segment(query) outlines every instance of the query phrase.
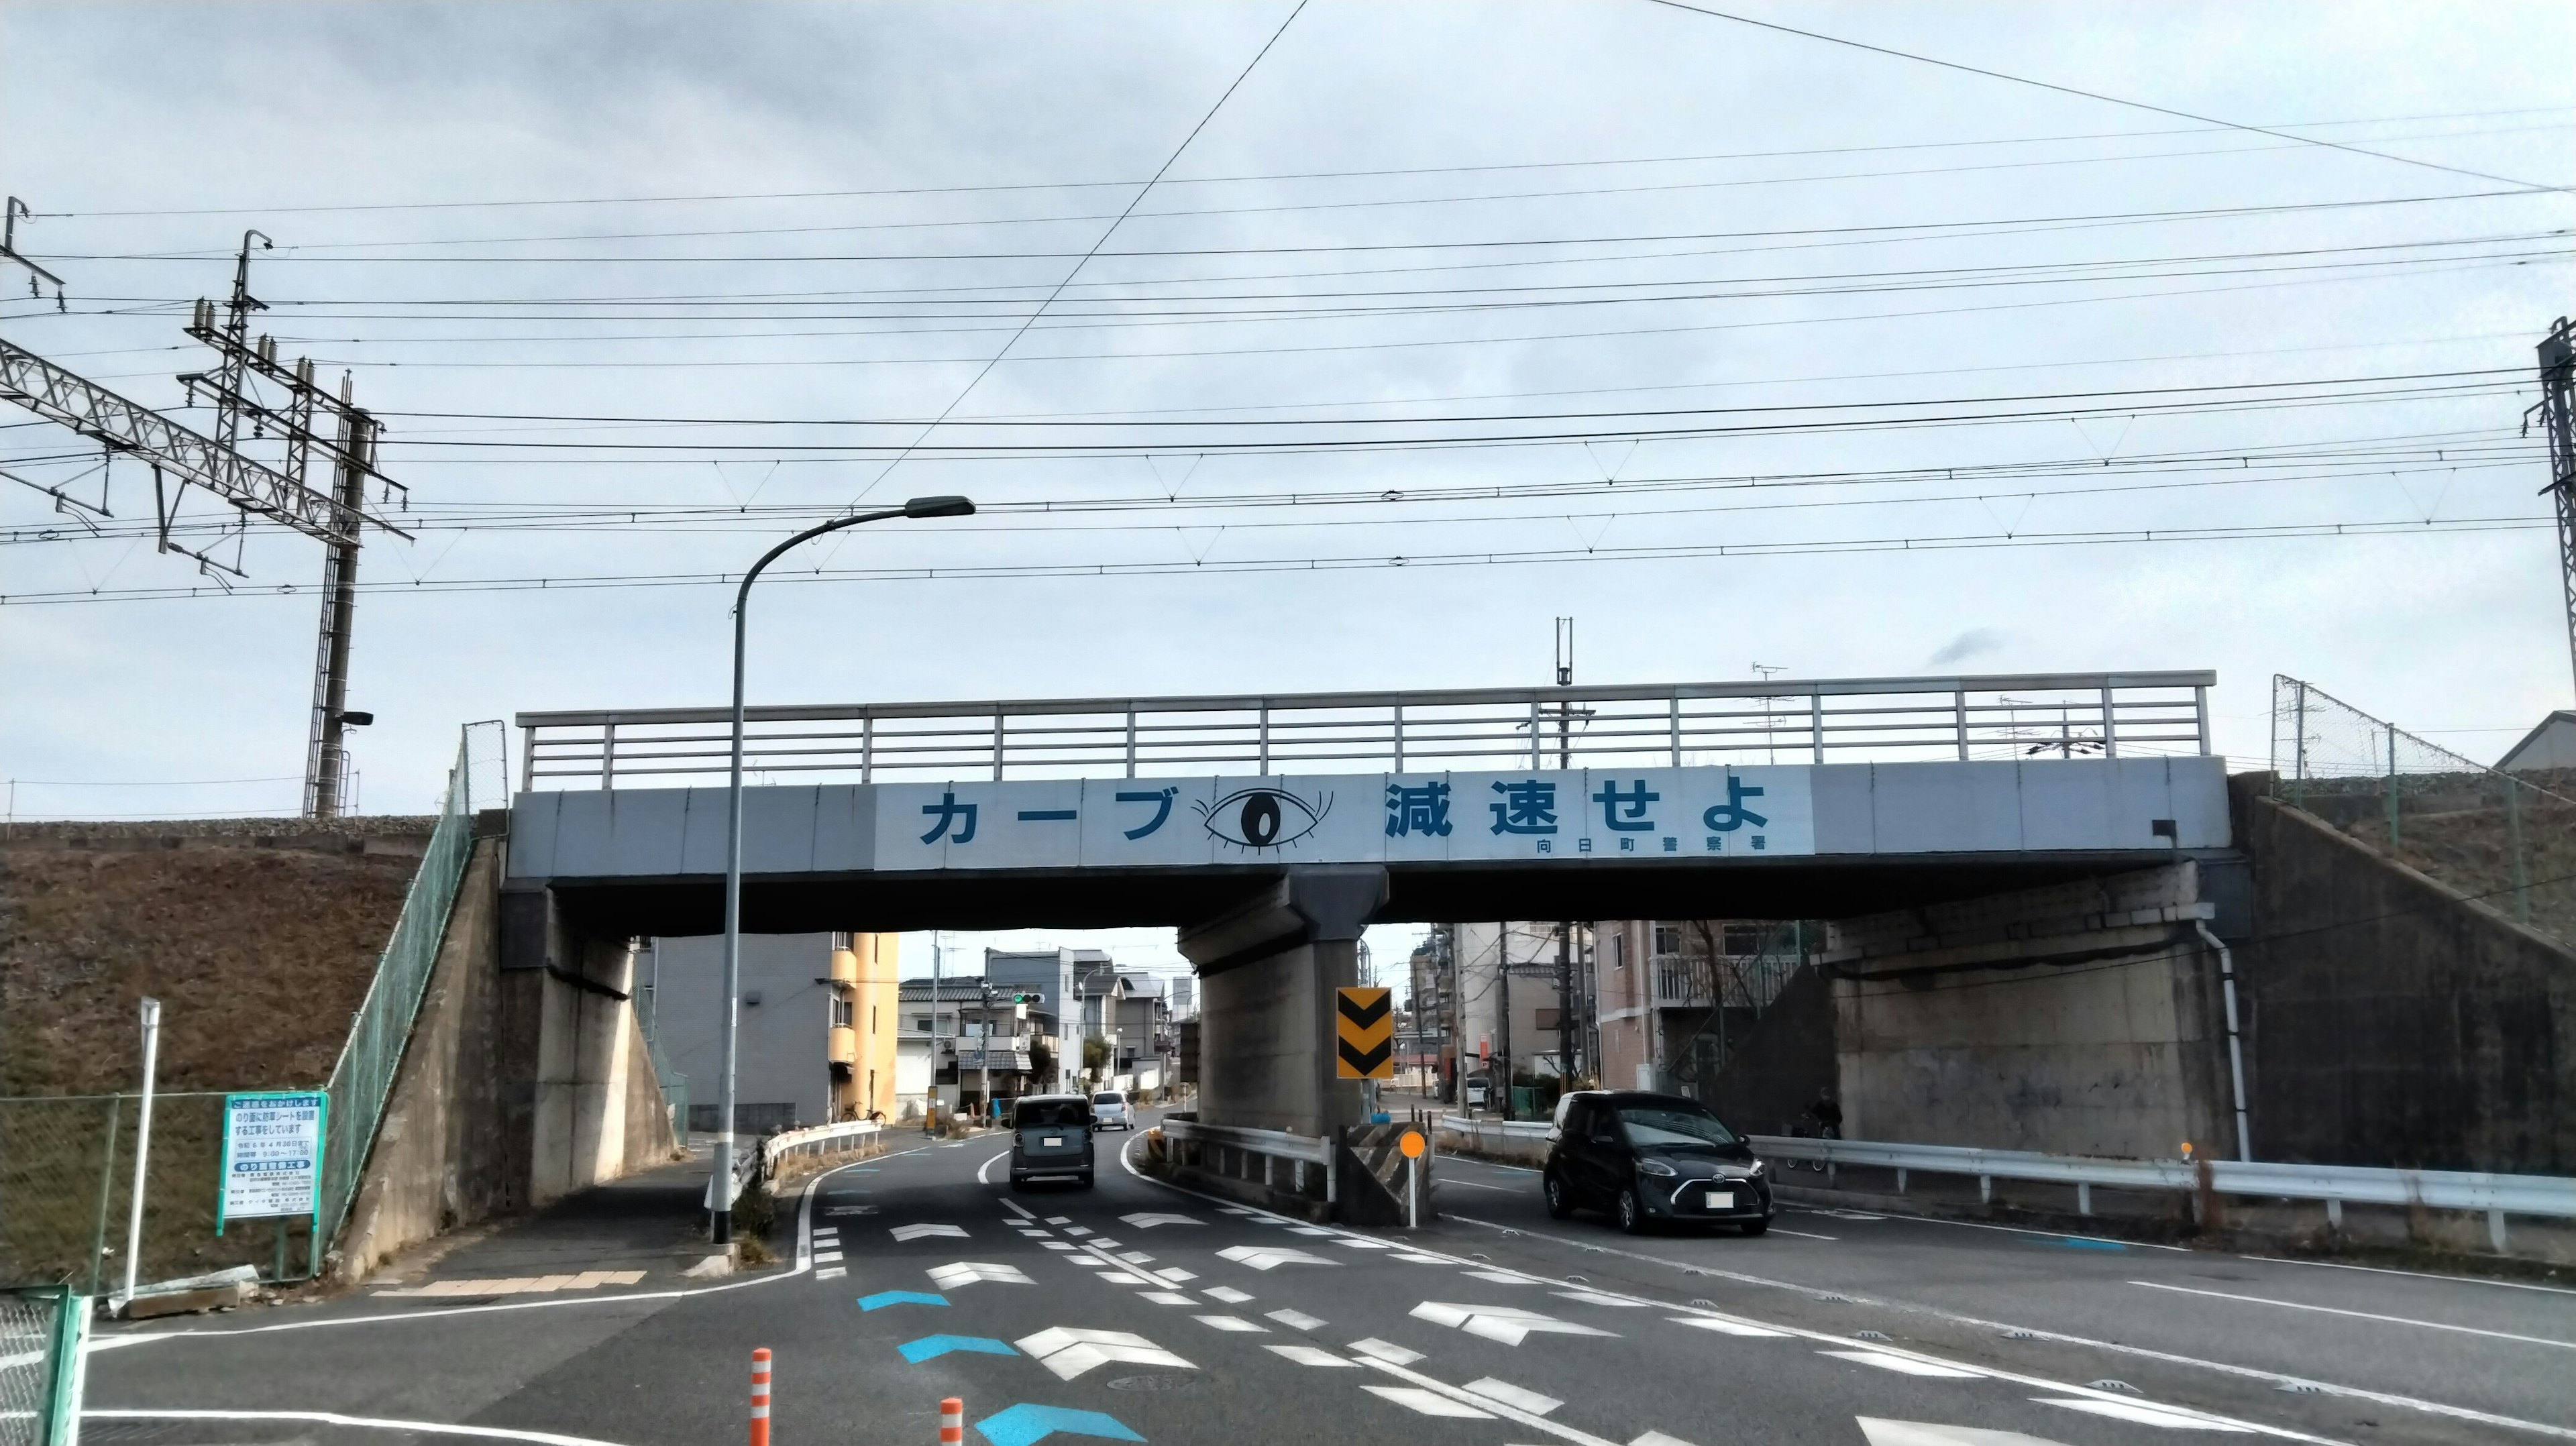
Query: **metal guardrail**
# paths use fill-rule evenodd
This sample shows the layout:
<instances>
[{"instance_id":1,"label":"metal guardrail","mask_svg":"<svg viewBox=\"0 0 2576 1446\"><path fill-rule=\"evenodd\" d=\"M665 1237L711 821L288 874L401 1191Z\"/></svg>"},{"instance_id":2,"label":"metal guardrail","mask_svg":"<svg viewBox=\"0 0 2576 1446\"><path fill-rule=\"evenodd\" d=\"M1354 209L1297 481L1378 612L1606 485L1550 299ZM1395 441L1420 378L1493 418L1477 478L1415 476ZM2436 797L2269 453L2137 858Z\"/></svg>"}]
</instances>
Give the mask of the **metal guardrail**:
<instances>
[{"instance_id":1,"label":"metal guardrail","mask_svg":"<svg viewBox=\"0 0 2576 1446\"><path fill-rule=\"evenodd\" d=\"M1756 1135L1746 1138L1763 1159L1891 1169L1903 1174L1916 1172L1977 1177L1988 1198L1994 1179L2071 1184L2079 1189L2079 1212L2089 1214L2091 1187L2192 1192L2203 1188L2232 1197L2323 1201L2337 1219L2344 1204L2396 1205L2487 1213L2491 1242L2503 1250L2503 1215L2576 1218L2576 1178L2488 1173L2261 1162L2068 1156L2030 1152L1866 1141ZM1445 1114L1437 1124L1483 1147L1487 1140L1509 1141L1524 1149L1545 1144L1552 1132L1550 1121L1486 1121Z\"/></svg>"},{"instance_id":2,"label":"metal guardrail","mask_svg":"<svg viewBox=\"0 0 2576 1446\"><path fill-rule=\"evenodd\" d=\"M763 1173L774 1171L781 1160L791 1157L807 1157L838 1153L854 1147L857 1143L882 1132L886 1127L877 1121L848 1121L783 1132L762 1140L759 1155Z\"/></svg>"},{"instance_id":3,"label":"metal guardrail","mask_svg":"<svg viewBox=\"0 0 2576 1446\"><path fill-rule=\"evenodd\" d=\"M1135 699L1006 700L755 707L746 711L746 769L757 776L838 775L869 783L882 774L909 778L1162 776L1215 770L1397 772L1473 767L1647 766L2209 753L2207 697L2215 672L2174 671L1709 682L1654 685L1193 696ZM730 712L719 707L525 712L522 789L720 777L728 766Z\"/></svg>"},{"instance_id":4,"label":"metal guardrail","mask_svg":"<svg viewBox=\"0 0 2576 1446\"><path fill-rule=\"evenodd\" d=\"M2576 1179L2562 1177L2222 1160L2138 1159L2046 1155L2041 1153L1794 1137L1752 1136L1753 1148L1765 1157L2012 1180L2045 1181L2111 1188L2189 1191L2201 1188L2200 1171L2208 1170L2208 1188L2225 1195L2362 1204L2419 1205L2430 1208L2576 1219Z\"/></svg>"},{"instance_id":5,"label":"metal guardrail","mask_svg":"<svg viewBox=\"0 0 2576 1446\"><path fill-rule=\"evenodd\" d=\"M1324 1173L1325 1202L1334 1204L1338 1197L1338 1153L1333 1140L1262 1129L1203 1124L1197 1121L1166 1118L1159 1127L1167 1141L1220 1146L1271 1159L1321 1167Z\"/></svg>"}]
</instances>

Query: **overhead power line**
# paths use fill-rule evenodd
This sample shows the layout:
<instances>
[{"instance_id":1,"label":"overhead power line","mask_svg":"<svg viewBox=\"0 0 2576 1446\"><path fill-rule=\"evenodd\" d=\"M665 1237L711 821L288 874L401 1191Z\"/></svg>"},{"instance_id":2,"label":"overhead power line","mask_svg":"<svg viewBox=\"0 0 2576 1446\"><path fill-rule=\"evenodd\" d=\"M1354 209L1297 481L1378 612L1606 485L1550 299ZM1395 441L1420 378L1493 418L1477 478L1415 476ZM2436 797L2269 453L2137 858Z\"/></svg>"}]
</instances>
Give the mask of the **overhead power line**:
<instances>
[{"instance_id":1,"label":"overhead power line","mask_svg":"<svg viewBox=\"0 0 2576 1446\"><path fill-rule=\"evenodd\" d=\"M852 199L1084 189L1114 189L1141 184L1133 179L1054 181L841 190L249 206L45 211L32 213L33 219L85 219L357 213ZM2236 125L2196 125L2192 127L1923 142L1635 157L1322 171L1283 172L1164 178L1167 186L1333 179L1371 179L1408 176L1699 163L1725 161L2146 138L2240 130ZM2576 107L2552 106L2445 112L2272 123L2280 131L2567 113Z\"/></svg>"},{"instance_id":2,"label":"overhead power line","mask_svg":"<svg viewBox=\"0 0 2576 1446\"><path fill-rule=\"evenodd\" d=\"M2040 89L2218 127L2263 135L2395 163L2511 185L2531 192L2565 192L2567 186L2546 184L2375 150L2356 145L2211 116L1817 32L1717 10L1679 0L1649 0L1658 5L1747 26Z\"/></svg>"},{"instance_id":3,"label":"overhead power line","mask_svg":"<svg viewBox=\"0 0 2576 1446\"><path fill-rule=\"evenodd\" d=\"M1772 543L1691 544L1639 547L1576 547L1443 553L1224 560L980 565L791 570L767 575L775 582L990 580L1013 578L1116 578L1182 574L1312 572L1592 562L1631 562L2220 541L2326 539L2547 530L2556 525L2550 516L2505 516L2421 521L2344 521L2188 528L2127 528L2035 533L1997 532ZM737 586L738 573L665 573L363 582L360 591L417 594ZM255 595L251 589L136 588L0 594L0 606ZM267 591L292 596L298 588L283 584Z\"/></svg>"}]
</instances>

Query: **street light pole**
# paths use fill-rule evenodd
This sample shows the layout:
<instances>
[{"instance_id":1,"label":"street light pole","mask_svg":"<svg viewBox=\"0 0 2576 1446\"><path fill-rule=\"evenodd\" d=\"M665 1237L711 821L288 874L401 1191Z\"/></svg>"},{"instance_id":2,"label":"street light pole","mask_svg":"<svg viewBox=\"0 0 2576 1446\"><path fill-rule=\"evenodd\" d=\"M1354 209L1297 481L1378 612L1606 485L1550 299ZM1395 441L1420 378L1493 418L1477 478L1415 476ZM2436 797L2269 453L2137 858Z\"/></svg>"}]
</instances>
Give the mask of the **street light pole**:
<instances>
[{"instance_id":1,"label":"street light pole","mask_svg":"<svg viewBox=\"0 0 2576 1446\"><path fill-rule=\"evenodd\" d=\"M849 527L892 518L927 518L972 515L974 503L957 495L913 498L900 507L838 518L795 535L769 550L750 568L738 589L734 632L723 963L724 1005L720 1015L722 1069L718 1105L718 1124L708 1199L711 1207L711 1242L730 1243L735 1143L735 1095L738 1058L738 1011L740 999L740 913L743 803L742 795L745 713L745 647L748 593L761 572L782 554L814 538Z\"/></svg>"}]
</instances>

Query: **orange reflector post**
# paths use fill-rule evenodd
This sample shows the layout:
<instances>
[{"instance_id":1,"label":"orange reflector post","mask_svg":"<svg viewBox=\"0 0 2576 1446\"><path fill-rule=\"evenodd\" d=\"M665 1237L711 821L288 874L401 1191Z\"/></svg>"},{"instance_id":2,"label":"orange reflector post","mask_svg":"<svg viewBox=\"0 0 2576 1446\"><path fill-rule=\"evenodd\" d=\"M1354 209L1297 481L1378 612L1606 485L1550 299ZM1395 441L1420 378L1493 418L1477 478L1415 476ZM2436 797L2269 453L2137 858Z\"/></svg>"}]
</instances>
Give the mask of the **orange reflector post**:
<instances>
[{"instance_id":1,"label":"orange reflector post","mask_svg":"<svg viewBox=\"0 0 2576 1446\"><path fill-rule=\"evenodd\" d=\"M964 1409L962 1398L950 1397L942 1399L940 1406L939 1442L944 1446L961 1446L963 1438L963 1419Z\"/></svg>"},{"instance_id":2,"label":"orange reflector post","mask_svg":"<svg viewBox=\"0 0 2576 1446\"><path fill-rule=\"evenodd\" d=\"M749 1436L749 1446L770 1446L771 1367L772 1355L768 1348L757 1348L752 1355Z\"/></svg>"}]
</instances>

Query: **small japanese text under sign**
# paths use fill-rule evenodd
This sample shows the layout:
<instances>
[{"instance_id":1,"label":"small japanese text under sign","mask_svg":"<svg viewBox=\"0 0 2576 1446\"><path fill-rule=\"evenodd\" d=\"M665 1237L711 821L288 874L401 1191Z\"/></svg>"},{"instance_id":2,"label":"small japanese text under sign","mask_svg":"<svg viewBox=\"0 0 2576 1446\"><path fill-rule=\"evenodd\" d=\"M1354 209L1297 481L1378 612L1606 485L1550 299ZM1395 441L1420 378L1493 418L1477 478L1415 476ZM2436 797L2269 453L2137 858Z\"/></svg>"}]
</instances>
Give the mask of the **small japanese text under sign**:
<instances>
[{"instance_id":1,"label":"small japanese text under sign","mask_svg":"<svg viewBox=\"0 0 2576 1446\"><path fill-rule=\"evenodd\" d=\"M218 1235L229 1220L318 1215L327 1095L316 1091L289 1093L236 1093L226 1095L222 1172L217 1221Z\"/></svg>"}]
</instances>

